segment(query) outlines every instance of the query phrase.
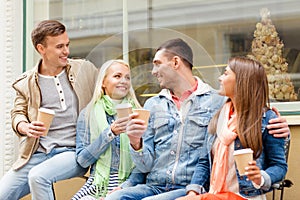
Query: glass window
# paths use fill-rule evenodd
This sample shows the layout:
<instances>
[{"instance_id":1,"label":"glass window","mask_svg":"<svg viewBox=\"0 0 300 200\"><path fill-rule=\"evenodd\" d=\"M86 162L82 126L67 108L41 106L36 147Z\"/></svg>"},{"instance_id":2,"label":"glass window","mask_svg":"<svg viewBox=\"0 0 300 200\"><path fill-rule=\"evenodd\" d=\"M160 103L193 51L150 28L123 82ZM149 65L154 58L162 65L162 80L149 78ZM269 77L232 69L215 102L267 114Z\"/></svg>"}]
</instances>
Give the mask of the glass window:
<instances>
[{"instance_id":1,"label":"glass window","mask_svg":"<svg viewBox=\"0 0 300 200\"><path fill-rule=\"evenodd\" d=\"M157 47L163 42L169 39L179 37L184 39L192 46L194 53L194 73L216 88L219 88L217 79L226 64L229 57L240 55L251 55L263 63L268 74L271 100L278 107L287 114L300 112L300 41L298 37L300 30L299 22L300 18L300 1L296 0L285 1L275 0L256 0L252 1L242 0L233 0L229 1L217 0L131 0L124 1L116 0L50 0L46 1L34 0L32 7L34 11L33 19L26 19L35 23L44 17L61 20L67 27L71 43L71 56L88 58L99 67L107 59L127 57L132 68L133 84L138 97L142 104L148 98L160 90L156 81L151 74L151 61Z\"/></svg>"}]
</instances>

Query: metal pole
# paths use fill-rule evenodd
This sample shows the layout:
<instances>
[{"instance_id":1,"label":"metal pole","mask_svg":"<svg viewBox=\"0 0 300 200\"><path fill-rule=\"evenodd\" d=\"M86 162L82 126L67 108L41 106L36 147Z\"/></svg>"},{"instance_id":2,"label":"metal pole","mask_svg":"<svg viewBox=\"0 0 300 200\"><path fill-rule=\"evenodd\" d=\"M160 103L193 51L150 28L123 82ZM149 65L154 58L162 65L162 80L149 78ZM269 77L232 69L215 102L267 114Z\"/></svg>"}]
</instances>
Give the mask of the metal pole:
<instances>
[{"instance_id":1,"label":"metal pole","mask_svg":"<svg viewBox=\"0 0 300 200\"><path fill-rule=\"evenodd\" d=\"M129 49L128 32L128 13L127 4L127 0L123 0L123 58L125 62L129 63Z\"/></svg>"}]
</instances>

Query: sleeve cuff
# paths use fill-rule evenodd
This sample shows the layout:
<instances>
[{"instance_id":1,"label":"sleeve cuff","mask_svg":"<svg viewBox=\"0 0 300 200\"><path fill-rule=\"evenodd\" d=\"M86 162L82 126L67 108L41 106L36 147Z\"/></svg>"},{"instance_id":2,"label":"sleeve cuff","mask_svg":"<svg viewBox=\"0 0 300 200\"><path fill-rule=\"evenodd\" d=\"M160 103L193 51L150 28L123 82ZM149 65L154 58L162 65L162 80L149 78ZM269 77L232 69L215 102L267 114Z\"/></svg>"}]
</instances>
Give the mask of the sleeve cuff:
<instances>
[{"instance_id":1,"label":"sleeve cuff","mask_svg":"<svg viewBox=\"0 0 300 200\"><path fill-rule=\"evenodd\" d=\"M254 182L252 181L253 186L257 189L259 189L263 186L265 181L264 182L264 178L265 177L261 176L261 183L262 184L258 185Z\"/></svg>"},{"instance_id":2,"label":"sleeve cuff","mask_svg":"<svg viewBox=\"0 0 300 200\"><path fill-rule=\"evenodd\" d=\"M112 130L108 131L107 135L110 140L112 140L117 136L111 131Z\"/></svg>"},{"instance_id":3,"label":"sleeve cuff","mask_svg":"<svg viewBox=\"0 0 300 200\"><path fill-rule=\"evenodd\" d=\"M263 170L261 170L261 183L262 184L258 185L253 182L252 181L253 186L257 189L261 189L267 191L270 189L271 185L271 179L269 175Z\"/></svg>"},{"instance_id":4,"label":"sleeve cuff","mask_svg":"<svg viewBox=\"0 0 300 200\"><path fill-rule=\"evenodd\" d=\"M195 191L196 193L201 194L206 193L206 191L203 186L196 184L190 184L186 186L186 193L188 193L190 191Z\"/></svg>"},{"instance_id":5,"label":"sleeve cuff","mask_svg":"<svg viewBox=\"0 0 300 200\"><path fill-rule=\"evenodd\" d=\"M264 183L261 187L261 189L266 190L264 191L268 191L271 187L272 183L271 178L267 172L263 170L261 170L261 175L262 175L264 179Z\"/></svg>"},{"instance_id":6,"label":"sleeve cuff","mask_svg":"<svg viewBox=\"0 0 300 200\"><path fill-rule=\"evenodd\" d=\"M129 143L130 149L130 150L133 154L141 156L143 155L143 146L141 149L137 150L135 150Z\"/></svg>"}]
</instances>

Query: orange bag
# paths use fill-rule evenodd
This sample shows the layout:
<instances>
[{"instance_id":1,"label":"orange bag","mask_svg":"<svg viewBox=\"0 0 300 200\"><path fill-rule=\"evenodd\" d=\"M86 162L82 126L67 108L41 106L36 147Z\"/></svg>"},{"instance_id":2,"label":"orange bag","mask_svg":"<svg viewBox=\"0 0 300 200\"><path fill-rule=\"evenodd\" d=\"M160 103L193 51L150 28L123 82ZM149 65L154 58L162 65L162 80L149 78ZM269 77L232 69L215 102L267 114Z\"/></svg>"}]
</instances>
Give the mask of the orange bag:
<instances>
[{"instance_id":1,"label":"orange bag","mask_svg":"<svg viewBox=\"0 0 300 200\"><path fill-rule=\"evenodd\" d=\"M213 194L207 193L194 196L187 196L176 199L177 200L246 200L246 198L244 198L241 196L231 192L221 192L223 193Z\"/></svg>"}]
</instances>

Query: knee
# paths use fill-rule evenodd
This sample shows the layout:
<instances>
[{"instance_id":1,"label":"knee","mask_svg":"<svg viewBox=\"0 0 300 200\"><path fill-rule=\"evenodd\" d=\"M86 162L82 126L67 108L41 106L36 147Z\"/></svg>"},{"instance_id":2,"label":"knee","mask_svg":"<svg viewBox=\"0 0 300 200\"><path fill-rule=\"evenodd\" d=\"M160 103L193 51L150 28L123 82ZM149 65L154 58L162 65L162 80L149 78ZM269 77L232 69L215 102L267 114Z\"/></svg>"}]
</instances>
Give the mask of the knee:
<instances>
[{"instance_id":1,"label":"knee","mask_svg":"<svg viewBox=\"0 0 300 200\"><path fill-rule=\"evenodd\" d=\"M42 183L51 184L51 182L45 178L43 177L42 173L38 172L40 171L33 170L34 168L30 170L28 174L28 181L30 185L35 184L40 184Z\"/></svg>"},{"instance_id":2,"label":"knee","mask_svg":"<svg viewBox=\"0 0 300 200\"><path fill-rule=\"evenodd\" d=\"M111 193L105 197L105 200L120 200L123 198L120 198L125 196L123 194L122 196L123 190L122 189L120 190L118 190Z\"/></svg>"},{"instance_id":3,"label":"knee","mask_svg":"<svg viewBox=\"0 0 300 200\"><path fill-rule=\"evenodd\" d=\"M28 180L29 184L31 184L35 182L39 179L40 179L40 178L39 174L34 171L35 170L30 170L28 174Z\"/></svg>"}]
</instances>

